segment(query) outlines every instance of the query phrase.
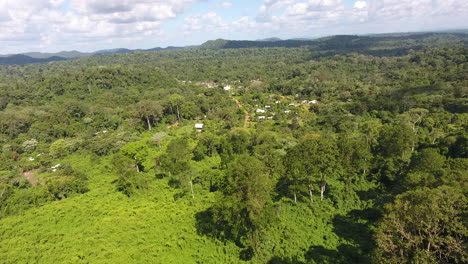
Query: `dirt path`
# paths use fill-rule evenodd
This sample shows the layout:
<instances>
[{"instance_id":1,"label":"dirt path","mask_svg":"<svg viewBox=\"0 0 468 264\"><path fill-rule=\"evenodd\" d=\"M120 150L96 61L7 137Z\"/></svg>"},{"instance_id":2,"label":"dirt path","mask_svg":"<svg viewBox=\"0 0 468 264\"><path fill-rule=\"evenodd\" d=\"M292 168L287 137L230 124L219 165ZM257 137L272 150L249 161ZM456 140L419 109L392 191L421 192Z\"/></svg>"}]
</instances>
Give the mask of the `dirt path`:
<instances>
[{"instance_id":1,"label":"dirt path","mask_svg":"<svg viewBox=\"0 0 468 264\"><path fill-rule=\"evenodd\" d=\"M250 120L250 114L243 106L238 99L235 99L233 98L239 108L243 110L245 114L244 123L244 128L246 128L250 122L251 118Z\"/></svg>"},{"instance_id":2,"label":"dirt path","mask_svg":"<svg viewBox=\"0 0 468 264\"><path fill-rule=\"evenodd\" d=\"M38 185L39 181L39 179L34 175L40 170L36 169L35 170L27 171L22 172L23 177L25 177L30 184L34 186Z\"/></svg>"}]
</instances>

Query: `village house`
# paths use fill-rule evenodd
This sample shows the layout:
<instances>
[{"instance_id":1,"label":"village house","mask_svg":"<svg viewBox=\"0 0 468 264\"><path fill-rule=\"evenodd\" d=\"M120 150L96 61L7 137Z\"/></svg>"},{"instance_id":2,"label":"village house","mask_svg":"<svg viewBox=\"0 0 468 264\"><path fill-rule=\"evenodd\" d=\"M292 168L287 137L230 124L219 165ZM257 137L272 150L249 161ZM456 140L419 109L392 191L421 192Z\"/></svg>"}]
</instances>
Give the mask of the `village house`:
<instances>
[{"instance_id":1,"label":"village house","mask_svg":"<svg viewBox=\"0 0 468 264\"><path fill-rule=\"evenodd\" d=\"M203 128L204 124L202 123L196 123L194 127L195 127L195 130L196 128L198 132L201 132Z\"/></svg>"}]
</instances>

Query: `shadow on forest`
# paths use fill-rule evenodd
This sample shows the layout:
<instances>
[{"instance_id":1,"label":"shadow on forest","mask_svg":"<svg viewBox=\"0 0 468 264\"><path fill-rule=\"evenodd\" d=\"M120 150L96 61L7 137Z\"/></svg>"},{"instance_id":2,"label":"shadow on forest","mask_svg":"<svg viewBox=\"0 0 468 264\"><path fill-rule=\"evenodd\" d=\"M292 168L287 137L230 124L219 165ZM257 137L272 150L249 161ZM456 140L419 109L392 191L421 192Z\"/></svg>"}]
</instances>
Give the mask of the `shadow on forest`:
<instances>
[{"instance_id":1,"label":"shadow on forest","mask_svg":"<svg viewBox=\"0 0 468 264\"><path fill-rule=\"evenodd\" d=\"M371 263L370 256L375 246L372 239L373 234L370 228L369 219L373 219L376 215L376 210L370 209L364 210L354 210L350 212L345 216L339 215L334 217L333 222L333 232L339 236L343 240L347 241L351 244L342 244L337 247L337 249L328 249L322 246L311 246L305 254L305 263L330 264L362 264ZM303 264L304 262L300 261L296 258L287 258L276 256L267 261L270 264L278 264L282 263L291 264Z\"/></svg>"},{"instance_id":2,"label":"shadow on forest","mask_svg":"<svg viewBox=\"0 0 468 264\"><path fill-rule=\"evenodd\" d=\"M235 243L241 249L239 256L240 259L246 261L251 260L254 254L252 248L243 246L241 242L233 236L227 224L216 224L214 221L214 216L211 208L206 210L195 214L195 219L196 221L195 225L198 235L205 236L223 241L231 241Z\"/></svg>"},{"instance_id":3,"label":"shadow on forest","mask_svg":"<svg viewBox=\"0 0 468 264\"><path fill-rule=\"evenodd\" d=\"M310 246L306 253L304 254L305 262L301 261L302 258L294 257L274 256L266 263L273 264L280 263L293 264L316 263L347 263L365 264L371 262L370 256L375 248L373 240L373 233L371 229L371 223L375 222L380 216L380 212L378 208L370 208L362 210L352 210L346 215L337 215L332 219L333 231L344 243L340 244L336 249L328 249L322 246ZM244 248L239 242L234 239L227 225L219 224L215 223L212 209L210 208L204 211L196 213L195 217L196 221L197 235L205 236L223 241L234 241L239 248ZM359 192L358 195L362 200L385 200L386 196L381 196L379 189L371 189L373 190ZM248 249L245 249L244 256L242 252L240 258L246 260L250 259Z\"/></svg>"},{"instance_id":4,"label":"shadow on forest","mask_svg":"<svg viewBox=\"0 0 468 264\"><path fill-rule=\"evenodd\" d=\"M351 243L351 245L347 244L342 244L337 247L337 249L327 249L322 246L311 246L305 255L307 262L318 263L341 263L346 264L350 263L363 264L372 262L369 257L374 248L372 240L372 233L369 225L366 221L362 221L363 218L373 215L373 212L366 210L354 210L345 216L339 215L334 217L333 222L334 227L333 232L343 239Z\"/></svg>"},{"instance_id":5,"label":"shadow on forest","mask_svg":"<svg viewBox=\"0 0 468 264\"><path fill-rule=\"evenodd\" d=\"M212 238L223 240L227 239L226 238L222 229L220 229L221 227L214 222L212 209L210 208L206 210L201 212L197 212L195 215L195 219L196 223L195 224L197 232L198 235L202 236L206 236Z\"/></svg>"},{"instance_id":6,"label":"shadow on forest","mask_svg":"<svg viewBox=\"0 0 468 264\"><path fill-rule=\"evenodd\" d=\"M267 263L268 264L303 264L305 263L296 259L298 258L295 257L291 259L285 258L283 258L275 256L276 257L271 258Z\"/></svg>"}]
</instances>

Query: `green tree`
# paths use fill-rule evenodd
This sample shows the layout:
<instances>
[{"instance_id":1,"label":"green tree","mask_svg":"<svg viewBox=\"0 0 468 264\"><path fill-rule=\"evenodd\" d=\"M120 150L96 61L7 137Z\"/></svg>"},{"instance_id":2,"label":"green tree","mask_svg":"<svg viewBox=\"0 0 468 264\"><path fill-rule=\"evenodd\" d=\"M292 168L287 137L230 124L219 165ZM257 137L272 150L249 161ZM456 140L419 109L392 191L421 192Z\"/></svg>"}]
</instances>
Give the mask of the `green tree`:
<instances>
[{"instance_id":1,"label":"green tree","mask_svg":"<svg viewBox=\"0 0 468 264\"><path fill-rule=\"evenodd\" d=\"M393 125L385 125L382 127L380 135L378 139L379 143L375 151L377 158L376 162L381 176L381 180L393 182L400 178L411 157L411 150L415 143L416 138L411 128L405 124L395 124Z\"/></svg>"},{"instance_id":2,"label":"green tree","mask_svg":"<svg viewBox=\"0 0 468 264\"><path fill-rule=\"evenodd\" d=\"M336 144L333 140L323 137L307 136L297 145L288 152L285 157L285 165L287 174L293 182L294 186L298 183L306 183L308 186L310 201L313 202L313 197L312 195L313 187L316 183L320 183L320 194L321 200L323 200L326 189L327 180L335 177L341 174L341 165L338 158L339 152ZM296 193L295 196L294 194L296 202Z\"/></svg>"},{"instance_id":3,"label":"green tree","mask_svg":"<svg viewBox=\"0 0 468 264\"><path fill-rule=\"evenodd\" d=\"M233 153L236 154L241 154L248 153L250 146L251 148L252 142L252 138L251 134L247 129L243 128L235 128L229 132L227 136L228 140L232 147Z\"/></svg>"},{"instance_id":4,"label":"green tree","mask_svg":"<svg viewBox=\"0 0 468 264\"><path fill-rule=\"evenodd\" d=\"M147 144L141 141L140 141L128 143L123 147L121 149L121 153L126 156L134 160L136 165L136 169L138 173L139 172L145 170L145 164L148 159L149 154L150 150Z\"/></svg>"},{"instance_id":5,"label":"green tree","mask_svg":"<svg viewBox=\"0 0 468 264\"><path fill-rule=\"evenodd\" d=\"M169 105L172 113L174 113L175 112L177 116L177 120L180 121L181 116L180 111L181 107L184 102L184 98L181 95L177 94L172 94L169 99Z\"/></svg>"},{"instance_id":6,"label":"green tree","mask_svg":"<svg viewBox=\"0 0 468 264\"><path fill-rule=\"evenodd\" d=\"M368 144L366 144L366 137L355 136L348 134L342 134L339 139L338 146L339 147L341 163L343 167L343 174L347 187L351 187L350 186L353 180L359 179L359 175L364 175L369 168L371 159L373 158Z\"/></svg>"},{"instance_id":7,"label":"green tree","mask_svg":"<svg viewBox=\"0 0 468 264\"><path fill-rule=\"evenodd\" d=\"M135 105L135 110L138 117L144 120L148 128L148 130L152 130L151 124L154 124L161 120L161 119L163 115L163 107L158 103L154 101L146 100L142 100Z\"/></svg>"},{"instance_id":8,"label":"green tree","mask_svg":"<svg viewBox=\"0 0 468 264\"><path fill-rule=\"evenodd\" d=\"M176 176L189 169L189 162L191 158L191 152L188 144L188 140L184 138L178 138L171 141L168 145L165 153L159 158L159 162L161 167L163 171L172 176Z\"/></svg>"},{"instance_id":9,"label":"green tree","mask_svg":"<svg viewBox=\"0 0 468 264\"><path fill-rule=\"evenodd\" d=\"M468 255L466 247L466 239L468 232L465 222L468 201L465 195L457 188L442 186L435 189L424 188L407 192L397 196L395 202L386 206L383 218L378 225L375 236L378 248L377 253L378 263L467 263Z\"/></svg>"},{"instance_id":10,"label":"green tree","mask_svg":"<svg viewBox=\"0 0 468 264\"><path fill-rule=\"evenodd\" d=\"M193 198L195 198L193 186L194 182L193 181L194 179L199 177L198 173L193 169L191 168L190 161L192 157L192 152L189 146L188 140L185 138L179 138L171 141L166 149L166 153L159 157L159 163L161 168L166 174L170 175L173 184L178 187L185 187L189 186Z\"/></svg>"},{"instance_id":11,"label":"green tree","mask_svg":"<svg viewBox=\"0 0 468 264\"><path fill-rule=\"evenodd\" d=\"M271 194L274 184L269 174L267 168L261 161L254 157L245 154L238 157L228 165L226 184L222 191L222 197L214 207L214 219L217 224L221 226L227 226L231 237L254 252L258 251L264 233L266 228L273 220L273 216Z\"/></svg>"}]
</instances>

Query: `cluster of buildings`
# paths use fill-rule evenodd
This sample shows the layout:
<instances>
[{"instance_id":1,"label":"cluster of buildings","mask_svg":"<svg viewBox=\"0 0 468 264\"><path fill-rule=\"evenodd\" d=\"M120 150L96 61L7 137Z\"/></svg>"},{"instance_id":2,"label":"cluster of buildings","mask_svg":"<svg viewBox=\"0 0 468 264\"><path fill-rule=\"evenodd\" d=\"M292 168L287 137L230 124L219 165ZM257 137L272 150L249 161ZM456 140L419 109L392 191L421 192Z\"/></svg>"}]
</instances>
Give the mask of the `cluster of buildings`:
<instances>
[{"instance_id":1,"label":"cluster of buildings","mask_svg":"<svg viewBox=\"0 0 468 264\"><path fill-rule=\"evenodd\" d=\"M271 105L265 105L264 108L265 109L257 108L255 112L256 112L259 121L260 120L272 120L275 113L271 113L271 115L267 116L267 112L272 109ZM316 100L304 100L300 103L303 104L316 104L319 102ZM294 103L290 103L289 102L288 107L296 107L299 106ZM285 114L290 114L291 112L290 108L285 110L283 110ZM282 102L276 99L275 104L279 104ZM258 107L258 105L254 105L257 107Z\"/></svg>"}]
</instances>

